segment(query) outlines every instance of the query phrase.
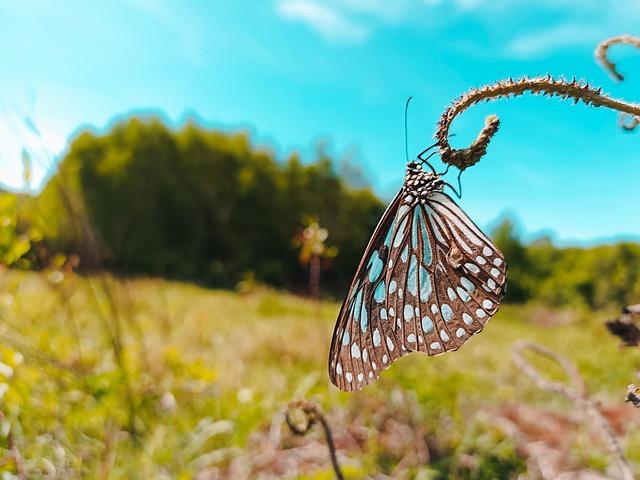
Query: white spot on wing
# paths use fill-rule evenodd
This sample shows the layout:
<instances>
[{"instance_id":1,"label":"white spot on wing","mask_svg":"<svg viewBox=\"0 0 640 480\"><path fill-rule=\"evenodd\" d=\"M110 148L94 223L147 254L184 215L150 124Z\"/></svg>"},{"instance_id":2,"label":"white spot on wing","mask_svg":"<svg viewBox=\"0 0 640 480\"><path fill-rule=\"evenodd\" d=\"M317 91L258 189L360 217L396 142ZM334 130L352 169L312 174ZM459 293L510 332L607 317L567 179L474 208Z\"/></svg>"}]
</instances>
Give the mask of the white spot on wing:
<instances>
[{"instance_id":1,"label":"white spot on wing","mask_svg":"<svg viewBox=\"0 0 640 480\"><path fill-rule=\"evenodd\" d=\"M458 328L456 332L456 336L459 338L465 336L466 332L463 328Z\"/></svg>"},{"instance_id":2,"label":"white spot on wing","mask_svg":"<svg viewBox=\"0 0 640 480\"><path fill-rule=\"evenodd\" d=\"M453 311L451 307L447 304L442 304L441 309L442 316L445 321L445 322L449 322L453 317Z\"/></svg>"},{"instance_id":3,"label":"white spot on wing","mask_svg":"<svg viewBox=\"0 0 640 480\"><path fill-rule=\"evenodd\" d=\"M416 338L415 334L412 333L407 336L407 342L411 343L415 343L416 342Z\"/></svg>"},{"instance_id":4,"label":"white spot on wing","mask_svg":"<svg viewBox=\"0 0 640 480\"><path fill-rule=\"evenodd\" d=\"M457 292L460 298L465 302L469 301L470 297L470 296L466 291L459 287L456 288Z\"/></svg>"},{"instance_id":5,"label":"white spot on wing","mask_svg":"<svg viewBox=\"0 0 640 480\"><path fill-rule=\"evenodd\" d=\"M374 329L376 330L373 333L373 343L375 347L379 347L381 344L381 338L380 333L378 329Z\"/></svg>"},{"instance_id":6,"label":"white spot on wing","mask_svg":"<svg viewBox=\"0 0 640 480\"><path fill-rule=\"evenodd\" d=\"M432 342L429 347L433 350L437 350L441 348L441 344L438 342Z\"/></svg>"},{"instance_id":7,"label":"white spot on wing","mask_svg":"<svg viewBox=\"0 0 640 480\"><path fill-rule=\"evenodd\" d=\"M473 318L466 312L462 314L462 316L463 320L466 325L471 325L473 322Z\"/></svg>"},{"instance_id":8,"label":"white spot on wing","mask_svg":"<svg viewBox=\"0 0 640 480\"><path fill-rule=\"evenodd\" d=\"M484 318L486 315L486 313L481 309L477 309L475 313L478 318Z\"/></svg>"},{"instance_id":9,"label":"white spot on wing","mask_svg":"<svg viewBox=\"0 0 640 480\"><path fill-rule=\"evenodd\" d=\"M441 330L440 333L440 339L441 337L442 341L447 342L451 339L450 338L446 332L444 331L446 330Z\"/></svg>"},{"instance_id":10,"label":"white spot on wing","mask_svg":"<svg viewBox=\"0 0 640 480\"><path fill-rule=\"evenodd\" d=\"M393 342L389 336L387 336L386 339L386 343L389 350L389 351L393 351L394 350L394 346Z\"/></svg>"},{"instance_id":11,"label":"white spot on wing","mask_svg":"<svg viewBox=\"0 0 640 480\"><path fill-rule=\"evenodd\" d=\"M476 289L475 288L473 284L470 280L465 277L461 277L460 280L461 285L470 293L474 293L472 292Z\"/></svg>"},{"instance_id":12,"label":"white spot on wing","mask_svg":"<svg viewBox=\"0 0 640 480\"><path fill-rule=\"evenodd\" d=\"M413 318L414 314L413 307L410 305L408 304L404 306L404 319L407 321L411 320Z\"/></svg>"},{"instance_id":13,"label":"white spot on wing","mask_svg":"<svg viewBox=\"0 0 640 480\"><path fill-rule=\"evenodd\" d=\"M470 263L467 263L463 266L465 266L467 270L471 272L476 274L479 273L480 270L478 266L474 264Z\"/></svg>"},{"instance_id":14,"label":"white spot on wing","mask_svg":"<svg viewBox=\"0 0 640 480\"><path fill-rule=\"evenodd\" d=\"M353 358L360 358L361 354L359 347L356 343L353 343L351 347L351 354Z\"/></svg>"}]
</instances>

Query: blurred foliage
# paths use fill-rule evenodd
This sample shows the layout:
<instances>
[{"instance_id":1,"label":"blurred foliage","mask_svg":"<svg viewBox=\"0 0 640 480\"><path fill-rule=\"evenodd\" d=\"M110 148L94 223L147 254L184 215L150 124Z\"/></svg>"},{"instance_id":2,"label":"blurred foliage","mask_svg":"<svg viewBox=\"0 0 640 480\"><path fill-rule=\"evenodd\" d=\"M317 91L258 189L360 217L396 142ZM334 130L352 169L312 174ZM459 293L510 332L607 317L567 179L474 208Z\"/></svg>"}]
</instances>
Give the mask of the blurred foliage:
<instances>
[{"instance_id":1,"label":"blurred foliage","mask_svg":"<svg viewBox=\"0 0 640 480\"><path fill-rule=\"evenodd\" d=\"M37 242L43 238L38 229L32 226L20 226L19 211L19 203L31 200L23 195L16 195L6 192L0 192L0 268L9 267L29 268L33 266L33 256L28 254L32 252L32 246Z\"/></svg>"},{"instance_id":2,"label":"blurred foliage","mask_svg":"<svg viewBox=\"0 0 640 480\"><path fill-rule=\"evenodd\" d=\"M160 275L165 277L194 279L212 285L233 286L250 272L259 281L291 288L303 285L306 276L290 240L300 228L302 218L313 214L331 233L333 243L341 253L325 276L324 285L330 287L348 282L384 206L369 188L352 188L341 179L329 157L319 148L315 162L304 164L295 153L281 164L270 151L253 147L246 134L229 134L203 129L191 122L178 130L170 130L159 120L133 118L115 125L105 136L85 131L73 141L57 172L40 195L40 205L47 223L60 223L49 227L52 245L66 251L81 249L77 228L65 213L70 207L85 212L108 255L107 266L116 271Z\"/></svg>"},{"instance_id":3,"label":"blurred foliage","mask_svg":"<svg viewBox=\"0 0 640 480\"><path fill-rule=\"evenodd\" d=\"M117 273L145 274L196 281L212 286L233 287L265 283L299 292L306 291L307 267L299 262L297 248L290 239L305 226L304 219L312 218L331 233L332 252L340 252L323 269L322 285L325 292L341 296L348 285L371 234L385 206L369 187L353 187L345 164L336 166L320 145L315 161L307 163L294 154L283 162L276 159L273 152L253 146L247 135L206 130L191 122L174 131L155 118L142 119L134 117L116 124L102 136L85 130L72 142L56 173L37 197L24 196L21 217L22 235L29 225L44 233L50 251L79 254L84 271L105 266ZM539 301L551 306L572 305L594 308L635 303L640 297L640 244L624 243L583 248L557 248L547 237L524 243L513 221L506 219L492 232L509 265L506 301L520 303ZM365 185L359 173L356 184ZM0 212L11 207L2 204Z\"/></svg>"},{"instance_id":4,"label":"blurred foliage","mask_svg":"<svg viewBox=\"0 0 640 480\"><path fill-rule=\"evenodd\" d=\"M622 391L637 366L637 354L620 355L617 339L605 335L600 321L574 308L570 319L559 326L537 324L538 307L505 306L487 328L457 353L430 358L415 353L399 360L374 384L356 394L345 394L330 386L326 373L327 344L339 304L312 301L262 288L249 294L207 290L190 284L153 279L122 279L78 276L62 267L64 274L53 281L50 274L8 270L0 275L0 340L0 472L17 473L9 443L18 448L27 478L151 478L316 479L333 478L322 433L317 427L304 439L291 434L283 423L282 410L292 399L309 398L322 405L332 426L347 478L375 478L384 474L397 478L443 479L448 478L480 479L513 478L528 468L519 441L501 428L505 418L527 418L546 427L540 438L522 425L531 443L547 441L566 453L571 469L590 468L604 473L610 461L606 448L580 432L580 427L556 418L576 419L575 407L559 397L537 389L508 358L513 341L527 336L567 355L582 371L589 391L597 394L602 406L619 409L620 425L626 425L627 452L632 462L640 462L640 428L632 407L622 407ZM120 317L123 370L116 358L104 320ZM526 409L513 416L507 412L516 405Z\"/></svg>"},{"instance_id":5,"label":"blurred foliage","mask_svg":"<svg viewBox=\"0 0 640 480\"><path fill-rule=\"evenodd\" d=\"M552 306L586 306L592 309L599 309L609 305L623 306L635 303L640 299L640 243L622 243L596 246L588 248L558 248L547 238L541 238L529 244L523 243L513 221L506 219L493 231L493 237L497 245L503 252L508 265L506 301L515 302L537 301Z\"/></svg>"}]
</instances>

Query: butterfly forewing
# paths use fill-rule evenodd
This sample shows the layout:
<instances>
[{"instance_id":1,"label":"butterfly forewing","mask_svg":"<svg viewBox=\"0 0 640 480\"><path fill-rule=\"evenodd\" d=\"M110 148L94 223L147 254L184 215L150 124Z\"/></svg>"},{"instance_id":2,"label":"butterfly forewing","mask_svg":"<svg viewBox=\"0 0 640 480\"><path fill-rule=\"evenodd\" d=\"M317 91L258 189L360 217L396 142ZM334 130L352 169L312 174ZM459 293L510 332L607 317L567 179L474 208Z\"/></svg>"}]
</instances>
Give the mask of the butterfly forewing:
<instances>
[{"instance_id":1,"label":"butterfly forewing","mask_svg":"<svg viewBox=\"0 0 640 480\"><path fill-rule=\"evenodd\" d=\"M438 190L431 192L421 201L403 189L384 214L366 250L339 316L332 342L329 366L330 378L335 385L346 391L358 390L378 377L379 373L395 359L412 350L434 355L458 349L471 336L480 331L495 312L502 298L506 277L506 266L503 256L495 246L453 201L450 197Z\"/></svg>"},{"instance_id":2,"label":"butterfly forewing","mask_svg":"<svg viewBox=\"0 0 640 480\"><path fill-rule=\"evenodd\" d=\"M334 331L329 357L329 375L332 382L341 389L347 391L357 390L374 381L382 370L401 354L401 348L389 327L387 313L381 295L386 295L386 268L390 260L390 254L393 249L393 238L396 231L408 228L398 217L400 202L399 194L386 210L373 235L366 249L346 298L342 306Z\"/></svg>"}]
</instances>

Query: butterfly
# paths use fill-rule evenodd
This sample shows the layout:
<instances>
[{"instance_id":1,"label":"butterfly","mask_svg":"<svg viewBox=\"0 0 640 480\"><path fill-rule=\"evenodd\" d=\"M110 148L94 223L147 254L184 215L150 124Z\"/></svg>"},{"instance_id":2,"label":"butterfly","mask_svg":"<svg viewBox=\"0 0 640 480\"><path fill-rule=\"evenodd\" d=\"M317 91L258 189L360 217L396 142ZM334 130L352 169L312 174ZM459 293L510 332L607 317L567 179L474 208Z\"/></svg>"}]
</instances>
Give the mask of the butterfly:
<instances>
[{"instance_id":1,"label":"butterfly","mask_svg":"<svg viewBox=\"0 0 640 480\"><path fill-rule=\"evenodd\" d=\"M340 311L334 331L329 356L329 375L333 384L344 391L356 391L371 383L396 359L415 350L432 356L457 350L473 335L481 331L489 319L495 314L504 294L507 267L502 254L492 242L444 191L446 183L427 162L410 161L407 165L407 173L402 187L384 213L369 242ZM431 167L431 172L422 168L423 162Z\"/></svg>"}]
</instances>

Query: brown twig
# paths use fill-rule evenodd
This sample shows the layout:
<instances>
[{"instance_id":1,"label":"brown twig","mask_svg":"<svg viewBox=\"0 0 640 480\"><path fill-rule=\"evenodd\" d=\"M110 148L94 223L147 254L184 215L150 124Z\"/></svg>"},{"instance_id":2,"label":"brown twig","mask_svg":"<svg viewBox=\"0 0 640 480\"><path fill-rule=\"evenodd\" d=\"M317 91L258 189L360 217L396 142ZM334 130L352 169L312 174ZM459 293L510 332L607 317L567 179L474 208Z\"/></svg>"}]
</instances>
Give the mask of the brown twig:
<instances>
[{"instance_id":1,"label":"brown twig","mask_svg":"<svg viewBox=\"0 0 640 480\"><path fill-rule=\"evenodd\" d=\"M525 93L540 94L547 96L554 96L564 99L572 99L576 103L580 102L597 107L601 106L629 114L636 117L640 117L640 105L625 102L621 100L614 99L602 93L600 88L595 88L586 83L575 80L567 81L561 78L556 80L550 76L530 78L524 77L518 80L509 79L476 89L471 89L456 100L445 110L438 123L436 137L440 155L443 162L463 170L475 164L485 155L487 147L493 137L498 130L500 121L497 116L491 115L486 118L485 126L471 146L463 149L453 149L449 143L449 132L451 124L455 118L471 106L477 103L521 95Z\"/></svg>"},{"instance_id":2,"label":"brown twig","mask_svg":"<svg viewBox=\"0 0 640 480\"><path fill-rule=\"evenodd\" d=\"M609 60L608 53L609 48L614 45L621 44L630 45L640 49L640 37L625 34L604 40L595 48L595 57L610 74L618 81L623 81L624 77L617 69L615 63Z\"/></svg>"},{"instance_id":3,"label":"brown twig","mask_svg":"<svg viewBox=\"0 0 640 480\"><path fill-rule=\"evenodd\" d=\"M512 352L514 361L518 367L522 371L541 389L555 393L561 394L578 406L588 415L599 430L609 447L612 455L616 458L623 480L632 480L634 475L622 448L609 423L604 417L596 405L587 395L581 375L575 366L567 359L561 355L541 345L526 341L520 341L515 344ZM528 349L554 361L560 365L571 379L572 387L558 382L554 382L544 377L530 364L525 360L523 352Z\"/></svg>"},{"instance_id":4,"label":"brown twig","mask_svg":"<svg viewBox=\"0 0 640 480\"><path fill-rule=\"evenodd\" d=\"M300 436L304 436L318 420L323 429L330 454L332 464L335 475L338 480L345 480L338 461L335 446L331 429L328 422L322 412L319 406L312 402L304 400L300 400L289 403L285 416L286 423L294 434ZM306 423L302 425L296 424L291 417L292 410L301 410L305 415Z\"/></svg>"}]
</instances>

